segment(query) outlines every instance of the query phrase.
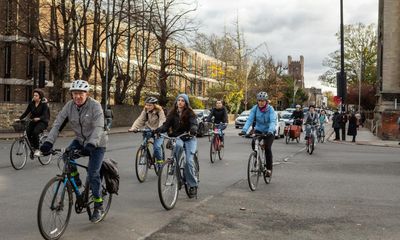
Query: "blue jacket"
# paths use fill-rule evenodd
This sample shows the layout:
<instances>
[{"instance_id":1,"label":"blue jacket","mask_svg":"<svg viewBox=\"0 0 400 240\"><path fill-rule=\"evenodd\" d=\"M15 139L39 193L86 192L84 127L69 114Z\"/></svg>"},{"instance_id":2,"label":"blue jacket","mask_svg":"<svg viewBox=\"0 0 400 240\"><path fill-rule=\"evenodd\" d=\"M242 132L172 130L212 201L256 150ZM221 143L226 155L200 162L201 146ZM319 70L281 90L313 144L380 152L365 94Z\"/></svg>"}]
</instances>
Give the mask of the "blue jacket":
<instances>
[{"instance_id":1,"label":"blue jacket","mask_svg":"<svg viewBox=\"0 0 400 240\"><path fill-rule=\"evenodd\" d=\"M242 130L242 131L247 132L248 129L252 124L256 116L256 121L255 130L263 133L267 133L269 132L274 134L276 130L276 114L274 108L270 105L268 105L267 109L265 112L261 112L259 109L258 105L256 105L251 108L250 114Z\"/></svg>"}]
</instances>

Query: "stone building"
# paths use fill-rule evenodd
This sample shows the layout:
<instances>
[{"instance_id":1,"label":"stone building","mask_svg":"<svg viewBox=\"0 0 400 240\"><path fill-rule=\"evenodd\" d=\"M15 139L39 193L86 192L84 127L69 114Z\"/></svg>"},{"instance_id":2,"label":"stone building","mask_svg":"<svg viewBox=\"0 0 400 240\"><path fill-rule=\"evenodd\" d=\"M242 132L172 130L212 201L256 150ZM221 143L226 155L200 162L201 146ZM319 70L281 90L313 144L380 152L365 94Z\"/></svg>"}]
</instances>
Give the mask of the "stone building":
<instances>
[{"instance_id":1,"label":"stone building","mask_svg":"<svg viewBox=\"0 0 400 240\"><path fill-rule=\"evenodd\" d=\"M291 56L288 56L288 75L293 77L296 82L296 85L300 88L304 88L304 57L302 56L300 56L300 61L293 61Z\"/></svg>"},{"instance_id":2,"label":"stone building","mask_svg":"<svg viewBox=\"0 0 400 240\"><path fill-rule=\"evenodd\" d=\"M400 101L400 1L396 0L379 0L378 40L378 80L377 105L375 111L375 116L373 129L381 139L394 139L399 138L398 126L396 124L397 117L400 115L400 109L399 105Z\"/></svg>"}]
</instances>

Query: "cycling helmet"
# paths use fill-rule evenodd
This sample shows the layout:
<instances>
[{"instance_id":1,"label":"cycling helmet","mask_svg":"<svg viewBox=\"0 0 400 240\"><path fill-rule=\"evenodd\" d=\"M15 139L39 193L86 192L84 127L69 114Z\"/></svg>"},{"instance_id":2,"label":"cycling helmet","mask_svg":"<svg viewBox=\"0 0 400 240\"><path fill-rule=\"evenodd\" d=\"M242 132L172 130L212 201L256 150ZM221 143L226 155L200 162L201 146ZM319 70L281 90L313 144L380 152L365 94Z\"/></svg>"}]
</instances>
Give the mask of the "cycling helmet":
<instances>
[{"instance_id":1,"label":"cycling helmet","mask_svg":"<svg viewBox=\"0 0 400 240\"><path fill-rule=\"evenodd\" d=\"M297 103L296 108L300 108L302 107L298 104Z\"/></svg>"},{"instance_id":2,"label":"cycling helmet","mask_svg":"<svg viewBox=\"0 0 400 240\"><path fill-rule=\"evenodd\" d=\"M83 80L76 80L72 82L70 87L69 91L81 91L88 92L89 90L89 83L87 81Z\"/></svg>"},{"instance_id":3,"label":"cycling helmet","mask_svg":"<svg viewBox=\"0 0 400 240\"><path fill-rule=\"evenodd\" d=\"M268 100L268 94L265 92L259 92L257 95L257 100L266 100L264 101Z\"/></svg>"},{"instance_id":4,"label":"cycling helmet","mask_svg":"<svg viewBox=\"0 0 400 240\"><path fill-rule=\"evenodd\" d=\"M156 104L158 101L158 99L154 97L148 97L145 101L145 103L154 104Z\"/></svg>"}]
</instances>

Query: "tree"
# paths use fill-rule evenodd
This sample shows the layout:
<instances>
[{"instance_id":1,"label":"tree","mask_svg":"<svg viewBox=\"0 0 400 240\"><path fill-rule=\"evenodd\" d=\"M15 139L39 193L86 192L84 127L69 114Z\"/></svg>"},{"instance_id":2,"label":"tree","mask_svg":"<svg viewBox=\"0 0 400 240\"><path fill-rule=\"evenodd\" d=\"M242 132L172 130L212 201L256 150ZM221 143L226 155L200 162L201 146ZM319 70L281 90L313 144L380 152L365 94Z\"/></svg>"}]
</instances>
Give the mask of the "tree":
<instances>
[{"instance_id":1,"label":"tree","mask_svg":"<svg viewBox=\"0 0 400 240\"><path fill-rule=\"evenodd\" d=\"M344 45L345 51L344 55L345 61L345 71L347 76L348 84L349 85L356 83L360 77L360 69L361 71L361 78L362 82L374 85L377 79L376 67L377 63L377 41L376 28L374 24L371 24L367 26L361 23L354 25L346 25L344 28ZM323 65L330 68L329 70L319 77L319 80L328 85L334 86L336 83L336 73L340 71L340 52L338 49L337 51L330 53L328 57L323 60ZM340 43L340 31L335 34Z\"/></svg>"},{"instance_id":2,"label":"tree","mask_svg":"<svg viewBox=\"0 0 400 240\"><path fill-rule=\"evenodd\" d=\"M375 107L375 103L376 101L375 96L376 90L374 86L369 84L365 83L361 85L361 107L365 110L373 110ZM347 101L348 104L352 104L358 106L359 98L359 88L357 85L353 85L348 88Z\"/></svg>"},{"instance_id":3,"label":"tree","mask_svg":"<svg viewBox=\"0 0 400 240\"><path fill-rule=\"evenodd\" d=\"M193 12L197 9L183 0L154 0L154 13L150 27L152 33L157 39L160 58L160 68L158 74L158 86L160 90L160 96L159 100L160 104L165 106L167 103L168 97L167 99L168 86L167 81L175 72L176 61L173 61L176 59L177 47L172 42L177 42L184 37L184 35L195 30L193 20L189 17L191 12Z\"/></svg>"}]
</instances>

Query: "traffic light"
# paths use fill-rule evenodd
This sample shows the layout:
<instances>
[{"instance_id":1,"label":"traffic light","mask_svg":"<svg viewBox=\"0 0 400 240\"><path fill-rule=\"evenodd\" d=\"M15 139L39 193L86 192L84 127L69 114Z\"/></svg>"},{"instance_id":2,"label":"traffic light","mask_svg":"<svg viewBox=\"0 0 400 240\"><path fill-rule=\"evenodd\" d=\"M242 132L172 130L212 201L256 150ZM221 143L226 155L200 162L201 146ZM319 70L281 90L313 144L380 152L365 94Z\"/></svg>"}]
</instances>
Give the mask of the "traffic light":
<instances>
[{"instance_id":1,"label":"traffic light","mask_svg":"<svg viewBox=\"0 0 400 240\"><path fill-rule=\"evenodd\" d=\"M344 71L344 75L342 78L341 73L342 72L337 72L337 96L341 97L342 103L342 104L345 103L346 98L347 94L347 85L346 74Z\"/></svg>"}]
</instances>

